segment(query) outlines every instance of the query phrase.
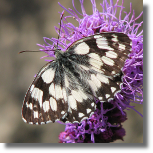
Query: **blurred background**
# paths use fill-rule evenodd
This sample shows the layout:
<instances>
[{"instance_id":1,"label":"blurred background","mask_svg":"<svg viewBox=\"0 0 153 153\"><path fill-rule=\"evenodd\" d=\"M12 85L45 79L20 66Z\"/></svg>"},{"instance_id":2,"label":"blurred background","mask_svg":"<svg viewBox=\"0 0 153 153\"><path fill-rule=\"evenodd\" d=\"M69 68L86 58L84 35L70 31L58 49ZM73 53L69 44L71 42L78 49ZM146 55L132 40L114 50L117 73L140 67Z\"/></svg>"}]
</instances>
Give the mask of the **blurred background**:
<instances>
[{"instance_id":1,"label":"blurred background","mask_svg":"<svg viewBox=\"0 0 153 153\"><path fill-rule=\"evenodd\" d=\"M31 142L38 143L38 142L45 143L56 143L59 141L58 136L61 131L64 131L64 125L57 123L52 123L40 126L33 125L29 125L23 122L21 118L21 110L24 97L27 90L34 78L34 76L46 62L41 57L45 55L44 53L28 53L18 54L19 51L26 50L40 50L36 43L44 44L43 37L47 37L49 38L53 37L57 38L58 36L54 29L54 26L58 26L60 20L60 16L58 12L62 12L63 9L58 5L58 1L67 8L73 8L71 0L29 0L0 0L0 142L9 143L33 143ZM126 135L123 142L119 140L114 143L143 143L143 120L141 116L132 110L128 110L130 111L126 111L128 115L128 120L122 125L126 130ZM130 6L130 2L132 2L132 7L135 11L135 15L136 17L140 14L143 9L143 0L124 0L125 11L129 13ZM89 0L84 0L84 5L88 14L92 14L92 9L91 4ZM77 10L81 11L79 0L74 0ZM136 109L143 114L143 109L142 105L136 105ZM100 2L101 4L102 0L96 0L97 7L101 12ZM140 22L144 19L142 17L136 22ZM119 5L123 2L120 0ZM76 22L74 26L78 26ZM139 29L142 30L142 27ZM116 0L114 0L115 4Z\"/></svg>"}]
</instances>

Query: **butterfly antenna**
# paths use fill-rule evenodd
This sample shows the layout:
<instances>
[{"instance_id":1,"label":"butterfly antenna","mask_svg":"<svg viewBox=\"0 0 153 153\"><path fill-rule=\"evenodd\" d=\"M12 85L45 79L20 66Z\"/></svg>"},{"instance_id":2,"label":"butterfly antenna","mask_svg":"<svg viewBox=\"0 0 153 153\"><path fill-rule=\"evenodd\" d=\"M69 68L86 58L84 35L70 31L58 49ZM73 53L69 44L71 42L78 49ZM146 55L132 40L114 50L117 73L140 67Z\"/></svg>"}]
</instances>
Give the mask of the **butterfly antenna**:
<instances>
[{"instance_id":1,"label":"butterfly antenna","mask_svg":"<svg viewBox=\"0 0 153 153\"><path fill-rule=\"evenodd\" d=\"M20 54L26 52L40 52L42 51L36 50L35 51L33 50L34 51L28 50L23 50L25 51L21 51L17 53Z\"/></svg>"},{"instance_id":2,"label":"butterfly antenna","mask_svg":"<svg viewBox=\"0 0 153 153\"><path fill-rule=\"evenodd\" d=\"M60 23L59 32L57 44L57 49L58 47L59 42L58 44L59 40L59 39L61 31L61 27L62 19L64 15L64 10L63 12L60 19Z\"/></svg>"},{"instance_id":3,"label":"butterfly antenna","mask_svg":"<svg viewBox=\"0 0 153 153\"><path fill-rule=\"evenodd\" d=\"M59 42L58 44L59 40L59 39L61 31L61 27L62 19L64 15L64 11L63 10L60 20L60 24L58 38L57 45L57 49L54 50L55 52L58 51L58 46ZM23 50L25 51L21 51L17 54L20 54L26 52L42 52L40 51L35 51L27 50ZM51 50L47 50L45 51L49 51Z\"/></svg>"}]
</instances>

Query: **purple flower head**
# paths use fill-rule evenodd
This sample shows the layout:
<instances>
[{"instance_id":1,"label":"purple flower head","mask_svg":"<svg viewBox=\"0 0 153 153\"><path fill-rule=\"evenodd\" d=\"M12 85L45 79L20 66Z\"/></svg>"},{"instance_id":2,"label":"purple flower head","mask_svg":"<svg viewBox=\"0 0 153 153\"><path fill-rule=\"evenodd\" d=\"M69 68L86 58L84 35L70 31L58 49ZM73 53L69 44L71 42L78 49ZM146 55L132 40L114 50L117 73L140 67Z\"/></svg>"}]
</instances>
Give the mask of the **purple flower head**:
<instances>
[{"instance_id":1,"label":"purple flower head","mask_svg":"<svg viewBox=\"0 0 153 153\"><path fill-rule=\"evenodd\" d=\"M74 10L65 8L59 3L62 8L69 13L69 16L63 16L61 23L60 35L60 39L50 38L44 38L46 45L37 44L44 49L40 49L49 55L46 55L49 57L55 57L54 52L54 46L56 46L58 41L58 49L65 51L71 44L80 39L97 33L106 32L112 32L110 31L121 32L127 34L132 41L132 51L127 59L123 68L123 82L121 92L117 93L114 98L111 102L100 103L99 101L96 102L97 108L94 114L88 119L84 120L80 123L76 123L72 124L68 123L66 125L65 131L60 133L59 138L61 143L87 143L112 142L118 139L123 140L123 136L125 135L125 131L122 127L121 123L122 123L128 118L124 110L130 108L136 111L133 106L130 105L131 102L141 104L143 103L143 39L142 30L139 34L138 31L139 27L141 26L143 22L139 23L136 23L136 20L141 16L143 12L137 17L135 17L135 11L132 12L132 4L130 4L130 12L128 13L123 11L123 0L121 5L118 5L119 0L114 4L112 0L108 4L108 0L103 0L101 6L103 11L101 12L97 11L95 0L91 0L92 5L93 13L92 15L88 15L85 10L83 3L83 0L80 0L81 8L83 13L79 13L76 9L74 5L74 0L72 0ZM69 18L74 18L78 23L78 27L76 27L71 23L66 20ZM59 28L55 27L55 28L59 35ZM119 17L116 16L118 9L119 11ZM81 14L82 18L81 18L76 14ZM50 40L52 43L48 43ZM62 11L61 15L64 13ZM124 17L122 18L122 14Z\"/></svg>"}]
</instances>

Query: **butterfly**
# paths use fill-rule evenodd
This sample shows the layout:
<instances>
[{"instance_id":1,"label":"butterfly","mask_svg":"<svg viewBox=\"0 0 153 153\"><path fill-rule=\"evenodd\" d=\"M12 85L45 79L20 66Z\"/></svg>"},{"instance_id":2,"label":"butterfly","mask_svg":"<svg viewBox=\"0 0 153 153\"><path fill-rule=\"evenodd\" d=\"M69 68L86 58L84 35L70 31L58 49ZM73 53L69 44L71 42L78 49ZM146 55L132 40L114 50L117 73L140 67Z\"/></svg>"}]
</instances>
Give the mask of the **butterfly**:
<instances>
[{"instance_id":1,"label":"butterfly","mask_svg":"<svg viewBox=\"0 0 153 153\"><path fill-rule=\"evenodd\" d=\"M95 99L101 102L108 102L114 99L116 93L121 92L122 78L123 74L122 69L128 56L131 51L131 40L126 34L117 32L103 32L83 38L75 42L69 46L65 52L58 50L55 51L56 59L48 63L39 71L30 87L27 92L24 99L22 109L22 119L26 122L30 124L45 124L51 122L61 121L73 123L79 123L84 120L88 118L93 114L96 109Z\"/></svg>"}]
</instances>

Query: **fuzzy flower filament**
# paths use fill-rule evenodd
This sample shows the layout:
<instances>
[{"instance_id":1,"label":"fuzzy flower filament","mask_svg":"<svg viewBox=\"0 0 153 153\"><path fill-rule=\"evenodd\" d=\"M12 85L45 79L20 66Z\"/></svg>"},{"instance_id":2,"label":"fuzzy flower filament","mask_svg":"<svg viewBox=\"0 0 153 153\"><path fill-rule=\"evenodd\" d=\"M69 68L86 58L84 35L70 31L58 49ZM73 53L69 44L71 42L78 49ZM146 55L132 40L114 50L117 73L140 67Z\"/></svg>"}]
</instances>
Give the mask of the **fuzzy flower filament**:
<instances>
[{"instance_id":1,"label":"fuzzy flower filament","mask_svg":"<svg viewBox=\"0 0 153 153\"><path fill-rule=\"evenodd\" d=\"M123 82L121 92L117 93L112 101L110 102L101 103L97 100L96 102L97 108L94 114L88 119L84 120L80 123L76 123L72 124L68 123L66 124L65 131L60 133L59 137L60 143L106 143L113 142L118 139L123 140L123 136L125 136L125 131L121 124L126 120L127 120L127 116L125 110L129 108L135 110L133 106L130 105L131 101L132 103L143 104L143 34L142 36L143 31L138 32L138 30L142 25L143 22L139 23L136 23L136 20L141 17L142 13L137 17L135 18L134 9L132 12L132 4L130 4L130 13L124 12L123 1L121 5L118 4L119 0L114 4L112 0L109 1L105 0L100 4L102 8L102 13L97 10L95 0L91 0L93 13L92 15L88 15L85 10L83 3L83 0L80 0L81 8L83 13L79 13L75 7L74 0L72 2L74 9L67 9L59 3L62 8L69 13L69 16L63 16L61 23L60 35L60 39L50 38L44 38L46 45L37 44L44 49L40 49L47 53L49 57L55 57L53 50L58 41L58 48L63 51L64 51L74 42L82 38L98 33L115 31L116 32L121 32L127 34L132 41L132 51L125 63L125 64L122 70L124 74L123 77ZM78 27L76 27L71 23L66 20L69 18L74 18L78 23ZM55 27L55 29L59 34L59 28ZM117 12L119 8L119 15L117 18ZM82 18L79 17L78 14L82 16ZM122 19L121 15L124 15L123 19ZM51 45L48 41L52 41ZM49 53L48 50L52 50ZM61 15L64 13L62 11Z\"/></svg>"}]
</instances>

